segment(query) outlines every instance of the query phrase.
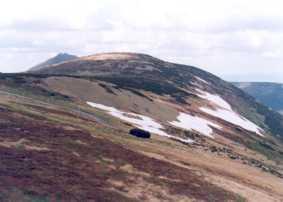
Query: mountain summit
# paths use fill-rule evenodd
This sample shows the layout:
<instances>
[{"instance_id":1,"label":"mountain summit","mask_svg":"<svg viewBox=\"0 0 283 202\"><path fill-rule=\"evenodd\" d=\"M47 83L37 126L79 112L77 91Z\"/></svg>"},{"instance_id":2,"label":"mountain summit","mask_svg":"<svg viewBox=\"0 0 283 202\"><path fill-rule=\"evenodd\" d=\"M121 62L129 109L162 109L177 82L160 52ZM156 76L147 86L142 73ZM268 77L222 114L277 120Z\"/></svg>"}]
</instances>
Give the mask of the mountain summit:
<instances>
[{"instance_id":1,"label":"mountain summit","mask_svg":"<svg viewBox=\"0 0 283 202\"><path fill-rule=\"evenodd\" d=\"M49 59L44 62L37 65L29 69L29 73L30 72L36 71L49 66L64 62L76 59L78 58L77 56L68 54L69 53L59 53L59 54Z\"/></svg>"}]
</instances>

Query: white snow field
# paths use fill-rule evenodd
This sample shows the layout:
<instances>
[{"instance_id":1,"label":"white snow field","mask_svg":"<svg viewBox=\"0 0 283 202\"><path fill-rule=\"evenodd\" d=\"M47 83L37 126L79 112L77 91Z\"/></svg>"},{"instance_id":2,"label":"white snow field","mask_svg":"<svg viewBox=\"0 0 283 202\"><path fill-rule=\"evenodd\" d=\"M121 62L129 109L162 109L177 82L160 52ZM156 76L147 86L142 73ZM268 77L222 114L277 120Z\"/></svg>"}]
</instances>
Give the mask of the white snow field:
<instances>
[{"instance_id":1,"label":"white snow field","mask_svg":"<svg viewBox=\"0 0 283 202\"><path fill-rule=\"evenodd\" d=\"M209 101L219 107L216 110L205 107L201 107L200 110L206 113L211 115L222 119L235 125L237 125L249 131L255 132L256 133L261 136L263 136L262 132L261 134L262 129L258 126L252 122L235 112L234 112L229 103L228 103L218 95L214 95L204 91L197 89L198 93L199 92L198 96Z\"/></svg>"},{"instance_id":2,"label":"white snow field","mask_svg":"<svg viewBox=\"0 0 283 202\"><path fill-rule=\"evenodd\" d=\"M87 102L87 104L95 108L105 111L109 114L124 121L128 122L134 125L139 128L150 132L155 134L173 139L186 143L190 143L194 142L193 140L189 139L185 139L171 135L167 134L164 130L163 132L164 127L153 119L149 117L140 114L124 112L115 108L92 102Z\"/></svg>"},{"instance_id":3,"label":"white snow field","mask_svg":"<svg viewBox=\"0 0 283 202\"><path fill-rule=\"evenodd\" d=\"M213 138L214 138L212 134L213 134L213 130L212 130L211 126L216 128L221 129L221 127L205 119L195 116L181 112L177 118L178 121L174 121L170 122L169 123L174 126L177 127L187 130L194 130L208 137Z\"/></svg>"}]
</instances>

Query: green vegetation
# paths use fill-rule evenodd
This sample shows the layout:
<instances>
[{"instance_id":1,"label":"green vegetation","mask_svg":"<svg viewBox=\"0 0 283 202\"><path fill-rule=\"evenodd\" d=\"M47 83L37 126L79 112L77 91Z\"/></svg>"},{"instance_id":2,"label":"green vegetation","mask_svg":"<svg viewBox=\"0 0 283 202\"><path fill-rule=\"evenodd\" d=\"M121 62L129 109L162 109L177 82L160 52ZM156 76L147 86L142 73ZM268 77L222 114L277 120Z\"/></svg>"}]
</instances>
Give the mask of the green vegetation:
<instances>
[{"instance_id":1,"label":"green vegetation","mask_svg":"<svg viewBox=\"0 0 283 202\"><path fill-rule=\"evenodd\" d=\"M268 158L269 159L274 161L278 163L283 162L283 152L279 151L269 144L262 141L252 141L247 144L247 145L250 149L254 150L262 154Z\"/></svg>"},{"instance_id":2,"label":"green vegetation","mask_svg":"<svg viewBox=\"0 0 283 202\"><path fill-rule=\"evenodd\" d=\"M183 90L171 83L165 80L156 79L152 79L143 77L139 77L131 76L133 77L125 76L105 76L103 77L95 77L96 79L104 81L115 84L116 85L118 89L123 89L131 91L136 94L137 90L141 90L148 91L154 93L158 95L169 95L175 98L177 102L184 103L186 103L185 98L189 96L195 96Z\"/></svg>"},{"instance_id":3,"label":"green vegetation","mask_svg":"<svg viewBox=\"0 0 283 202\"><path fill-rule=\"evenodd\" d=\"M265 123L269 128L270 131L274 136L279 137L280 137L281 140L283 140L283 116L278 113L274 111L269 110L268 107L264 106L260 104L257 104L256 107L257 112L262 115L263 115L265 119Z\"/></svg>"},{"instance_id":4,"label":"green vegetation","mask_svg":"<svg viewBox=\"0 0 283 202\"><path fill-rule=\"evenodd\" d=\"M247 202L247 199L243 198L245 197L239 196L235 199L235 202Z\"/></svg>"},{"instance_id":5,"label":"green vegetation","mask_svg":"<svg viewBox=\"0 0 283 202\"><path fill-rule=\"evenodd\" d=\"M283 109L283 91L282 84L278 83L255 82L254 82L251 82L247 83L234 83L235 85L254 97L260 102L273 109L278 111Z\"/></svg>"},{"instance_id":6,"label":"green vegetation","mask_svg":"<svg viewBox=\"0 0 283 202\"><path fill-rule=\"evenodd\" d=\"M53 196L40 196L37 194L33 192L25 190L21 190L17 188L10 188L12 189L4 190L0 190L0 201L7 201L8 197L10 200L8 201L12 201L31 202L49 202L51 201L58 202L62 201L59 199L61 198L60 195L56 194Z\"/></svg>"}]
</instances>

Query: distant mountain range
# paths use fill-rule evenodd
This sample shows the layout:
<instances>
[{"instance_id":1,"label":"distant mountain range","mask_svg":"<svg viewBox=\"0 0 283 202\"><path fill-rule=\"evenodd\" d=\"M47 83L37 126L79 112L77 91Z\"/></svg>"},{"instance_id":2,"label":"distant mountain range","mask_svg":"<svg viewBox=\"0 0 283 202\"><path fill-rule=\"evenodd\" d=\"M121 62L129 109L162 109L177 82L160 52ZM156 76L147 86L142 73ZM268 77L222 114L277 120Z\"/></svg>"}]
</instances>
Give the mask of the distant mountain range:
<instances>
[{"instance_id":1,"label":"distant mountain range","mask_svg":"<svg viewBox=\"0 0 283 202\"><path fill-rule=\"evenodd\" d=\"M78 58L77 56L66 53L59 53L59 54L45 61L44 62L37 65L29 69L29 73L30 72L36 71L49 66L60 63L76 59Z\"/></svg>"},{"instance_id":2,"label":"distant mountain range","mask_svg":"<svg viewBox=\"0 0 283 202\"><path fill-rule=\"evenodd\" d=\"M254 97L260 102L273 109L283 114L283 84L278 83L260 82L234 82L234 86L235 85Z\"/></svg>"}]
</instances>

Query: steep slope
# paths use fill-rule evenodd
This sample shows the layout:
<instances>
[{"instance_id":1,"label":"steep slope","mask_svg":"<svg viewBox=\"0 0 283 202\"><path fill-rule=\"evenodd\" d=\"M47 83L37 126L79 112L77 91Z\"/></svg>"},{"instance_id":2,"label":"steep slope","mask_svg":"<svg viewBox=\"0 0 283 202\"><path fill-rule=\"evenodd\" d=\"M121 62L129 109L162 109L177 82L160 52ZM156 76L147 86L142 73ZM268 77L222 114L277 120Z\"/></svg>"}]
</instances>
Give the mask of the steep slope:
<instances>
[{"instance_id":1,"label":"steep slope","mask_svg":"<svg viewBox=\"0 0 283 202\"><path fill-rule=\"evenodd\" d=\"M29 72L31 72L39 70L45 67L46 67L60 63L76 59L78 58L77 56L68 54L66 53L59 53L59 54L51 58L46 61L35 66L29 69Z\"/></svg>"},{"instance_id":2,"label":"steep slope","mask_svg":"<svg viewBox=\"0 0 283 202\"><path fill-rule=\"evenodd\" d=\"M47 67L29 74L0 74L0 136L1 164L0 189L0 199L8 198L15 202L20 198L26 201L38 200L87 201L282 201L283 167L282 121L281 116L258 103L250 96L234 86L209 73L194 67L170 63L143 54L125 53L110 53L89 56ZM129 135L129 130L135 127L151 131L151 139L141 139Z\"/></svg>"},{"instance_id":3,"label":"steep slope","mask_svg":"<svg viewBox=\"0 0 283 202\"><path fill-rule=\"evenodd\" d=\"M254 82L234 82L236 83L232 83L249 94L254 97L260 102L273 109L281 113L283 113L283 84L278 83L274 83Z\"/></svg>"}]
</instances>

